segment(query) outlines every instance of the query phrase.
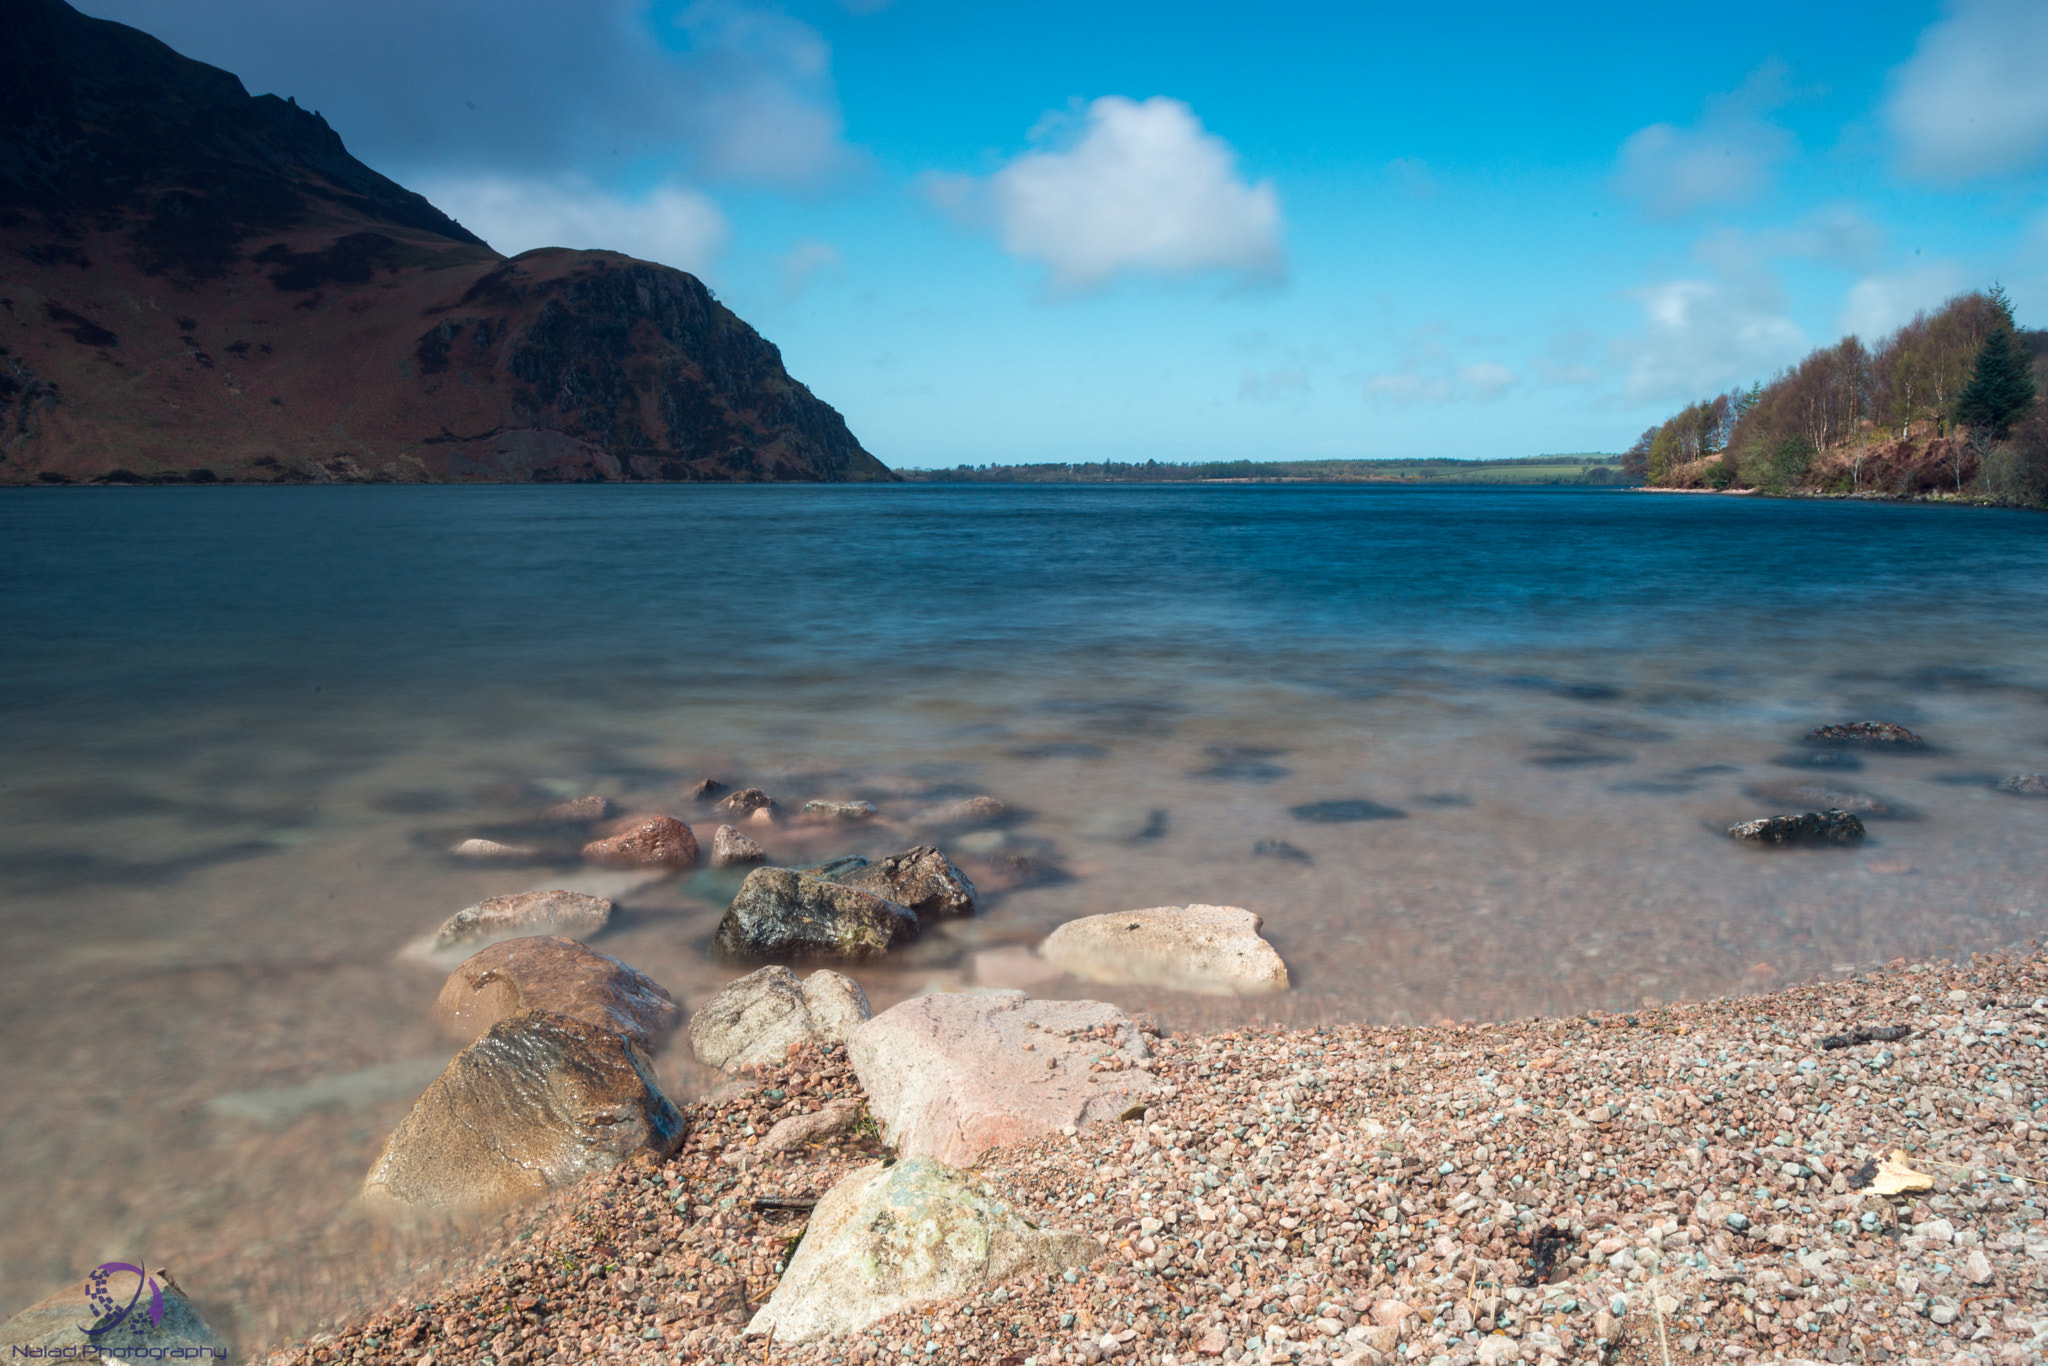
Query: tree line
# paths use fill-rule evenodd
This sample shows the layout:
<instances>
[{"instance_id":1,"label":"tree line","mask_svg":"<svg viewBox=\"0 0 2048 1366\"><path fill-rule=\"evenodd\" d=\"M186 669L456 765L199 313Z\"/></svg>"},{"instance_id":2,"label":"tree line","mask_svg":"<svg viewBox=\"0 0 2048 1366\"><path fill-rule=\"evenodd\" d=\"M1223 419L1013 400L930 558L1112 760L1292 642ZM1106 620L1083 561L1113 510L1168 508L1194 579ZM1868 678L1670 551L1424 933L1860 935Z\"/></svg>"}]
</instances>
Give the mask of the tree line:
<instances>
[{"instance_id":1,"label":"tree line","mask_svg":"<svg viewBox=\"0 0 2048 1366\"><path fill-rule=\"evenodd\" d=\"M1868 346L1853 336L1819 349L1765 382L1697 401L1642 434L1621 460L1632 481L1666 487L1754 488L1768 492L1931 492L1937 477L1946 492L1978 494L2012 503L2048 504L2048 409L2036 396L2048 383L2048 331L2019 329L2004 289L1962 293Z\"/></svg>"}]
</instances>

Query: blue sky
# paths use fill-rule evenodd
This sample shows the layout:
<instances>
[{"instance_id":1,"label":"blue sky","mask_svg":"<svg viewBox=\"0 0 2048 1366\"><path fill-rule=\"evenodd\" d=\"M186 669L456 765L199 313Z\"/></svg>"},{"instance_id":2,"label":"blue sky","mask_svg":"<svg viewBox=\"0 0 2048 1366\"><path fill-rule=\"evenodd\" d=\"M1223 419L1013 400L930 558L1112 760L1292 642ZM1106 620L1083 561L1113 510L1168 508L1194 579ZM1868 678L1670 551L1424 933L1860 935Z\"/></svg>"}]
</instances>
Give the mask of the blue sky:
<instances>
[{"instance_id":1,"label":"blue sky","mask_svg":"<svg viewBox=\"0 0 2048 1366\"><path fill-rule=\"evenodd\" d=\"M459 0L86 0L86 12L120 20L326 115L356 155L427 195L506 252L540 246L611 247L698 272L886 462L900 467L1019 461L1514 455L1621 448L1687 400L1757 378L1848 331L1871 339L1954 292L2003 280L2026 324L2048 327L2048 5L2039 0L1646 6L1035 3Z\"/></svg>"}]
</instances>

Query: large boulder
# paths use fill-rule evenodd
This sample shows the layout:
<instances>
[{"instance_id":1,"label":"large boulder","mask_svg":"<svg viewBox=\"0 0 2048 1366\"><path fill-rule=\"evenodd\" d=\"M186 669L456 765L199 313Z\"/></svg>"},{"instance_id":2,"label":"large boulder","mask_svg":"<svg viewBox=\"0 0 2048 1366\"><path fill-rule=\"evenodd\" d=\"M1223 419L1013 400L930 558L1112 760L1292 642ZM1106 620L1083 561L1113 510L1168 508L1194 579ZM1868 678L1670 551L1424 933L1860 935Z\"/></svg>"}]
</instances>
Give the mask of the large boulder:
<instances>
[{"instance_id":1,"label":"large boulder","mask_svg":"<svg viewBox=\"0 0 2048 1366\"><path fill-rule=\"evenodd\" d=\"M920 926L915 914L900 904L862 888L847 886L790 869L763 867L749 873L720 924L714 943L729 958L832 958L855 961L880 956L896 943L914 937Z\"/></svg>"},{"instance_id":2,"label":"large boulder","mask_svg":"<svg viewBox=\"0 0 2048 1366\"><path fill-rule=\"evenodd\" d=\"M704 1064L729 1070L781 1062L791 1045L802 1041L844 1042L872 1013L860 984L839 973L821 969L802 982L786 967L778 965L760 969L726 985L689 1019L689 1033L694 1054Z\"/></svg>"},{"instance_id":3,"label":"large boulder","mask_svg":"<svg viewBox=\"0 0 2048 1366\"><path fill-rule=\"evenodd\" d=\"M1836 810L1829 810L1760 818L1738 823L1727 828L1730 837L1743 841L1775 844L1816 843L1846 844L1864 840L1866 833L1863 823L1855 813Z\"/></svg>"},{"instance_id":4,"label":"large boulder","mask_svg":"<svg viewBox=\"0 0 2048 1366\"><path fill-rule=\"evenodd\" d=\"M563 935L580 938L596 934L608 925L614 906L609 899L556 888L491 897L455 913L439 928L431 942L431 951L438 953L461 948L479 948L500 940L537 935Z\"/></svg>"},{"instance_id":5,"label":"large boulder","mask_svg":"<svg viewBox=\"0 0 2048 1366\"><path fill-rule=\"evenodd\" d=\"M1244 908L1195 904L1182 907L1159 907L1087 917L1060 925L1039 949L1043 957L1075 977L1094 982L1147 984L1207 995L1243 996L1281 993L1289 989L1288 969L1277 953L1259 934L1263 918Z\"/></svg>"},{"instance_id":6,"label":"large boulder","mask_svg":"<svg viewBox=\"0 0 2048 1366\"><path fill-rule=\"evenodd\" d=\"M1144 1068L1149 1050L1135 1022L1113 1006L1101 1002L1032 1000L1016 995L933 994L908 1000L861 1025L848 1042L848 1053L885 1139L905 1156L926 1156L965 1166L989 1148L1028 1140L1060 1129L1116 1119L1168 1091L1167 1085Z\"/></svg>"},{"instance_id":7,"label":"large boulder","mask_svg":"<svg viewBox=\"0 0 2048 1366\"><path fill-rule=\"evenodd\" d=\"M9 1359L36 1358L79 1360L216 1360L226 1358L229 1345L210 1328L166 1270L158 1268L145 1273L138 1265L108 1262L77 1283L30 1306L0 1326L0 1344Z\"/></svg>"},{"instance_id":8,"label":"large boulder","mask_svg":"<svg viewBox=\"0 0 2048 1366\"><path fill-rule=\"evenodd\" d=\"M912 910L921 920L939 917L975 915L979 909L974 886L943 852L933 846L919 845L873 862L854 855L804 872L846 886L862 888Z\"/></svg>"},{"instance_id":9,"label":"large boulder","mask_svg":"<svg viewBox=\"0 0 2048 1366\"><path fill-rule=\"evenodd\" d=\"M481 1036L500 1021L530 1011L546 1011L614 1030L650 1053L675 1027L680 1013L666 989L623 962L563 937L531 936L498 943L466 959L447 979L432 1009L435 1022L452 1037L466 1044Z\"/></svg>"},{"instance_id":10,"label":"large boulder","mask_svg":"<svg viewBox=\"0 0 2048 1366\"><path fill-rule=\"evenodd\" d=\"M463 1221L535 1198L554 1188L618 1165L642 1150L664 1157L684 1138L684 1119L658 1088L647 1055L613 1029L551 1013L531 1012L500 1021L450 1062L391 1134L363 1183L360 1200L367 1211L406 1222Z\"/></svg>"},{"instance_id":11,"label":"large boulder","mask_svg":"<svg viewBox=\"0 0 2048 1366\"><path fill-rule=\"evenodd\" d=\"M682 822L665 814L632 819L626 829L607 838L594 841L582 847L582 857L588 861L615 868L661 868L686 871L698 862L698 848L692 830Z\"/></svg>"},{"instance_id":12,"label":"large boulder","mask_svg":"<svg viewBox=\"0 0 2048 1366\"><path fill-rule=\"evenodd\" d=\"M939 1162L914 1157L891 1164L874 1164L854 1170L833 1187L814 1209L802 1242L769 1299L747 1326L747 1336L772 1335L777 1344L802 1344L857 1331L884 1318L926 1305L961 1301L1023 1274L1055 1275L1085 1267L1102 1249L1087 1234L1040 1230L978 1180Z\"/></svg>"}]
</instances>

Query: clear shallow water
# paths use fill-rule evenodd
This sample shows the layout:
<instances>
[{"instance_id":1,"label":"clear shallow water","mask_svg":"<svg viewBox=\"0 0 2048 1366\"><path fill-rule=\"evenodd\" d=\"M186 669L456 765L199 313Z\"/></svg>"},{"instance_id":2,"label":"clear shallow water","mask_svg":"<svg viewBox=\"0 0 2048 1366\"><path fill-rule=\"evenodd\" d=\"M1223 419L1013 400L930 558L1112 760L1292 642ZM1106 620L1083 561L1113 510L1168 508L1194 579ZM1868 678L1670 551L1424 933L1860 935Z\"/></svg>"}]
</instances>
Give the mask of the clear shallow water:
<instances>
[{"instance_id":1,"label":"clear shallow water","mask_svg":"<svg viewBox=\"0 0 2048 1366\"><path fill-rule=\"evenodd\" d=\"M249 1346L308 1326L397 1276L403 1255L335 1217L387 1130L447 1048L425 1024L438 975L394 961L397 948L479 897L567 875L563 865L478 869L444 853L465 834L515 828L550 796L595 791L711 826L676 790L703 775L758 783L785 801L864 796L883 810L875 826L766 840L779 859L887 850L931 835L919 815L949 796L988 791L1020 812L1004 831L941 839L990 893L985 918L945 928L862 977L879 1008L913 991L973 984L977 951L1034 940L1071 915L1201 899L1258 909L1298 985L1286 1001L1239 1004L1070 985L1197 1026L1251 1015L1418 1020L1634 1005L1756 988L1901 954L1968 952L2040 933L2048 805L1992 793L1990 779L2048 766L2048 521L2028 513L1599 492L1234 486L1197 488L378 488L32 491L0 499L0 929L11 948L0 971L0 1308L19 1307L107 1259L164 1261ZM702 876L628 897L601 946L657 976L691 1008L731 973L705 955L727 885ZM1771 786L1809 780L1876 794L1898 810L1859 851L1760 853L1717 834L1729 821L1794 806ZM1780 766L1810 725L1867 716L1912 724L1939 752L1820 774ZM1351 800L1403 814L1333 824L1293 810ZM1307 860L1253 856L1258 840L1285 840ZM678 1090L698 1080L672 1048L662 1065Z\"/></svg>"}]
</instances>

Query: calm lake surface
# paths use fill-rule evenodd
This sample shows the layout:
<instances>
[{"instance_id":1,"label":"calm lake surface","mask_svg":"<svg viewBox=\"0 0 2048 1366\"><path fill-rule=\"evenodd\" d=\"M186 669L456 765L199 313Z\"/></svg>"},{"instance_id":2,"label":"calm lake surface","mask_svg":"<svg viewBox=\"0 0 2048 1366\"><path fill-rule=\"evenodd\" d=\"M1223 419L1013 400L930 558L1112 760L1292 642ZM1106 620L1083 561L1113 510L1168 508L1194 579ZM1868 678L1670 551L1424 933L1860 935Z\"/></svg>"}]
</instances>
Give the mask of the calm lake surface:
<instances>
[{"instance_id":1,"label":"calm lake surface","mask_svg":"<svg viewBox=\"0 0 2048 1366\"><path fill-rule=\"evenodd\" d=\"M400 958L401 949L482 896L572 880L573 861L477 866L447 852L473 833L515 839L542 805L587 791L689 820L706 846L717 819L679 794L700 776L762 786L793 811L809 798L872 800L871 824L762 834L777 860L941 843L985 890L986 915L937 930L861 978L878 1009L916 992L974 986L977 953L1034 942L1073 915L1199 900L1254 908L1295 977L1287 999L1247 1003L1063 983L1040 993L1106 997L1187 1028L1259 1019L1428 1021L1653 1004L1770 987L1906 955L1958 955L2041 935L2048 804L1993 791L1997 778L2048 769L2048 518L1975 509L1648 495L1596 490L918 486L36 490L0 495L0 1038L0 1313L11 1313L109 1259L169 1264L216 1324L253 1349L383 1293L428 1263L351 1223L345 1204L392 1124L452 1051L426 1019L442 973ZM735 973L707 952L733 878L704 872L628 894L599 946L664 981L688 1011ZM1720 833L1732 820L1813 806L1790 790L1819 784L1883 803L1861 848L1798 852L1740 847ZM1816 723L1903 721L1934 750L1816 771L1797 739ZM1014 809L1012 824L973 832L934 826L934 807L986 792ZM677 1092L702 1085L682 1041L659 1060Z\"/></svg>"}]
</instances>

